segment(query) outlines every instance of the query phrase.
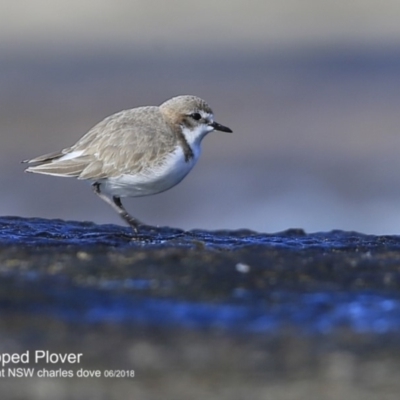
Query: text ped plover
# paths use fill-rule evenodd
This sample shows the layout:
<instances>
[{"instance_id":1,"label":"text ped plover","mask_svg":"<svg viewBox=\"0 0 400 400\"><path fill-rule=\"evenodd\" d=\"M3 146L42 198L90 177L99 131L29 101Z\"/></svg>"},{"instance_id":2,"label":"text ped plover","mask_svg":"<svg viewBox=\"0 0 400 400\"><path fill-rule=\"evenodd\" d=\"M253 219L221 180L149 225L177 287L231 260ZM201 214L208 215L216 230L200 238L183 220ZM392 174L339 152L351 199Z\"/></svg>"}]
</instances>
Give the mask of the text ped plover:
<instances>
[{"instance_id":1,"label":"text ped plover","mask_svg":"<svg viewBox=\"0 0 400 400\"><path fill-rule=\"evenodd\" d=\"M61 151L48 154L23 162L36 164L29 167L24 171L64 177L72 177L92 182L94 192L102 199L112 206L125 221L137 231L141 223L127 212L121 202L121 197L136 197L156 194L167 190L179 183L192 169L200 155L202 139L213 130L232 132L231 128L215 123L213 113L209 105L203 99L193 96L185 95L172 98L159 106L140 107L119 112L108 117L96 125L74 145Z\"/></svg>"}]
</instances>

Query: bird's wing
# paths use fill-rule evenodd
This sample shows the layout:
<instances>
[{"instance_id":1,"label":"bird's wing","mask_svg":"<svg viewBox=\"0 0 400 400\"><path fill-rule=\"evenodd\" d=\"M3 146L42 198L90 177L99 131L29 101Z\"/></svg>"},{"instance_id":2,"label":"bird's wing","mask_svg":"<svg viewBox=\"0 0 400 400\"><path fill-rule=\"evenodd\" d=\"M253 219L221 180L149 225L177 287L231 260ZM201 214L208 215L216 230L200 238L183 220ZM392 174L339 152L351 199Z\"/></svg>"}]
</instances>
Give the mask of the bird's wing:
<instances>
[{"instance_id":1,"label":"bird's wing","mask_svg":"<svg viewBox=\"0 0 400 400\"><path fill-rule=\"evenodd\" d=\"M135 174L143 172L156 159L160 159L160 149L165 146L153 146L154 131L153 126L164 122L160 114L156 112L154 107L145 107L140 109L126 110L106 118L96 125L73 146L62 151L40 156L26 162L39 164L28 168L25 172L29 172L91 180L98 180L123 174ZM170 143L176 140L172 134L164 136L161 140Z\"/></svg>"}]
</instances>

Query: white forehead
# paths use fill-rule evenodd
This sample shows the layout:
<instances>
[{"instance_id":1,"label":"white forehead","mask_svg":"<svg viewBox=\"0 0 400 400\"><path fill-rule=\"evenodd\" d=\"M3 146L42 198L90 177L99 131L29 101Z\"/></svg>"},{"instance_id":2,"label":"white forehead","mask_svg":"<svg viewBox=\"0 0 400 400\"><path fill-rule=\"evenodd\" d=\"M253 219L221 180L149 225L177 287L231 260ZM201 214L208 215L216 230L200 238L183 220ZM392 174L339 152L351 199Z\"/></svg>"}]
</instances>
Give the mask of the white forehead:
<instances>
[{"instance_id":1,"label":"white forehead","mask_svg":"<svg viewBox=\"0 0 400 400\"><path fill-rule=\"evenodd\" d=\"M213 121L214 120L214 116L213 114L208 112L204 110L198 110L195 112L199 112L199 113L203 119L210 121Z\"/></svg>"}]
</instances>

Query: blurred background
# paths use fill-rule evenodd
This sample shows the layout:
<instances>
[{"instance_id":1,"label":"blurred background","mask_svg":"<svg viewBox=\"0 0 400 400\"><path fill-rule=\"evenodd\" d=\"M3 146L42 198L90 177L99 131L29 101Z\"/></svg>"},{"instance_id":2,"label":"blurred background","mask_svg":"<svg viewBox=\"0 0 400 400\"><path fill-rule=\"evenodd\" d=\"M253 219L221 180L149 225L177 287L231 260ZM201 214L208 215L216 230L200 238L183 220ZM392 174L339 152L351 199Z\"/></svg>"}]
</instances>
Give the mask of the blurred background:
<instances>
[{"instance_id":1,"label":"blurred background","mask_svg":"<svg viewBox=\"0 0 400 400\"><path fill-rule=\"evenodd\" d=\"M21 160L70 146L101 119L120 110L145 105L157 105L177 94L193 94L205 98L214 110L217 121L232 128L233 134L218 132L210 134L203 143L203 154L197 166L181 184L169 191L156 196L126 200L125 205L132 214L147 223L185 228L226 229L246 228L269 232L299 227L311 232L341 229L380 234L399 234L400 228L400 2L365 0L345 1L289 0L175 1L103 0L3 1L0 16L0 214L93 221L100 223L122 223L109 207L94 196L86 183L69 179L24 174Z\"/></svg>"}]
</instances>

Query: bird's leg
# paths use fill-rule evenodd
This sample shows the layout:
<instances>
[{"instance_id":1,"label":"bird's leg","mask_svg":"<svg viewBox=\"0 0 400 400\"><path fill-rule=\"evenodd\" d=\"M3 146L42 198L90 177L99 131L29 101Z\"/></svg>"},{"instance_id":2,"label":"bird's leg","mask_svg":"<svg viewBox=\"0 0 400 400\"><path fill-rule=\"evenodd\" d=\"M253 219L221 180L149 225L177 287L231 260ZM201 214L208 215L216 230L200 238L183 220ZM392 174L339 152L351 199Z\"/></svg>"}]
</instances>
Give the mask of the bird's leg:
<instances>
[{"instance_id":1,"label":"bird's leg","mask_svg":"<svg viewBox=\"0 0 400 400\"><path fill-rule=\"evenodd\" d=\"M99 197L113 208L120 216L125 222L133 228L135 232L138 232L138 228L141 224L140 222L129 214L123 206L119 197L113 196L111 199L100 191L100 183L96 182L92 185L94 191Z\"/></svg>"},{"instance_id":2,"label":"bird's leg","mask_svg":"<svg viewBox=\"0 0 400 400\"><path fill-rule=\"evenodd\" d=\"M122 219L126 222L137 232L139 227L139 226L143 224L137 219L130 215L123 206L119 197L113 196L113 201L116 207L117 212L118 212Z\"/></svg>"}]
</instances>

